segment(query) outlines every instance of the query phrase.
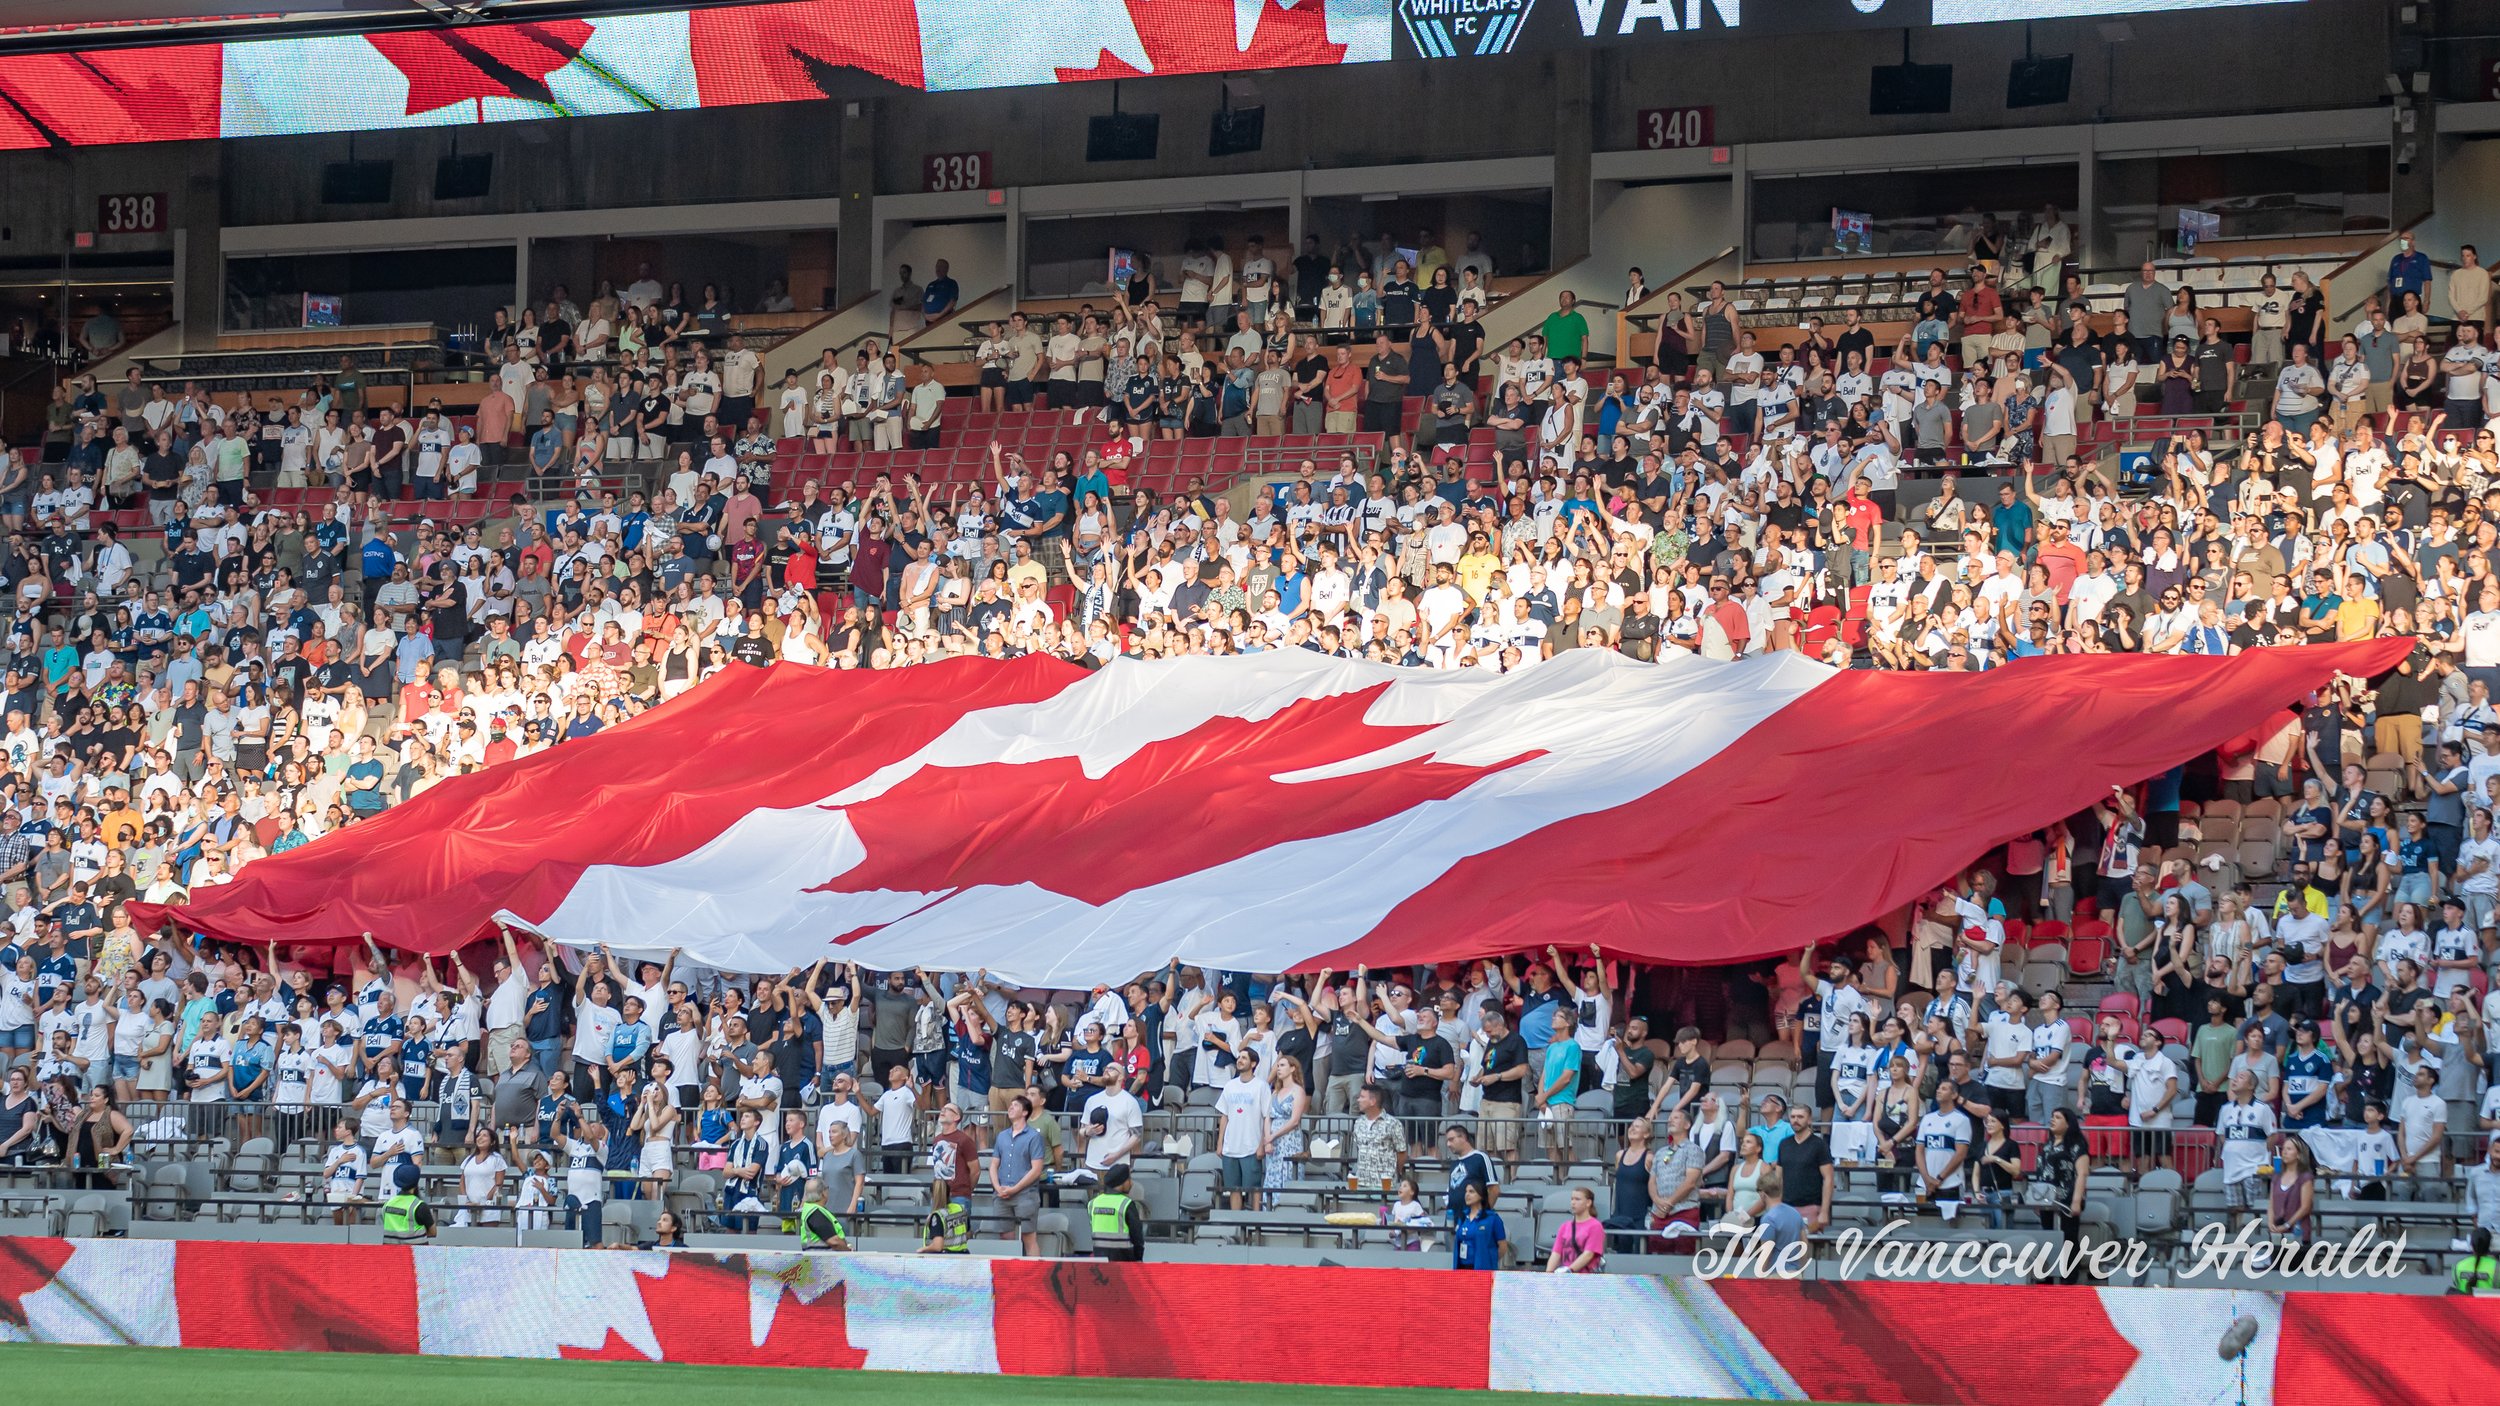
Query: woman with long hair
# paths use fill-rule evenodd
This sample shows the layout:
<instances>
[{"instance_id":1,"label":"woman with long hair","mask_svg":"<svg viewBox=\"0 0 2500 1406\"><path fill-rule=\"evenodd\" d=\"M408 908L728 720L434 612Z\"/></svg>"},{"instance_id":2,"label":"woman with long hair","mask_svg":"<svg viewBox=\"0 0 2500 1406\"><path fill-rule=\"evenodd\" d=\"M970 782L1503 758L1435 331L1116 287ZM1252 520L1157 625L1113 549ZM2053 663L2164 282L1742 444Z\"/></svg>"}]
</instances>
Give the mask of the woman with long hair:
<instances>
[{"instance_id":1,"label":"woman with long hair","mask_svg":"<svg viewBox=\"0 0 2500 1406\"><path fill-rule=\"evenodd\" d=\"M1462 1270L1494 1271L1502 1268L1507 1258L1509 1243L1502 1218L1492 1209L1483 1180L1469 1179L1461 1191L1462 1207L1453 1228L1453 1267Z\"/></svg>"},{"instance_id":2,"label":"woman with long hair","mask_svg":"<svg viewBox=\"0 0 2500 1406\"><path fill-rule=\"evenodd\" d=\"M103 1189L115 1180L109 1169L127 1160L134 1129L108 1086L100 1084L86 1092L63 1139L62 1166L74 1170L73 1185L80 1189Z\"/></svg>"},{"instance_id":3,"label":"woman with long hair","mask_svg":"<svg viewBox=\"0 0 2500 1406\"><path fill-rule=\"evenodd\" d=\"M1270 1061L1268 1110L1262 1145L1264 1164L1263 1187L1270 1192L1289 1186L1299 1175L1299 1162L1306 1144L1303 1127L1309 1104L1308 1094L1302 1080L1300 1061L1296 1057L1279 1055ZM1273 1009L1263 1004L1256 1009L1266 1011Z\"/></svg>"},{"instance_id":4,"label":"woman with long hair","mask_svg":"<svg viewBox=\"0 0 2500 1406\"><path fill-rule=\"evenodd\" d=\"M1975 1165L1976 1201L1985 1208L1991 1225L2001 1229L2006 1225L2006 1209L2014 1204L2022 1174L2022 1151L2013 1139L2008 1121L2002 1113L1992 1109L1983 1115L1982 1126L1973 1158Z\"/></svg>"},{"instance_id":5,"label":"woman with long hair","mask_svg":"<svg viewBox=\"0 0 2500 1406\"><path fill-rule=\"evenodd\" d=\"M1918 1150L1916 1130L1926 1108L1920 1089L1920 1061L1903 1045L1884 1064L1886 1078L1875 1106L1878 1189L1885 1194L1902 1194L1908 1192ZM1899 1021L1888 1022L1897 1032Z\"/></svg>"},{"instance_id":6,"label":"woman with long hair","mask_svg":"<svg viewBox=\"0 0 2500 1406\"><path fill-rule=\"evenodd\" d=\"M1622 1144L1612 1165L1612 1202L1604 1223L1618 1246L1636 1252L1644 1240L1654 1209L1652 1154L1653 1121L1641 1116L1627 1123Z\"/></svg>"},{"instance_id":7,"label":"woman with long hair","mask_svg":"<svg viewBox=\"0 0 2500 1406\"><path fill-rule=\"evenodd\" d=\"M645 1084L635 1110L629 1120L629 1131L640 1139L640 1156L638 1170L647 1188L645 1194L649 1199L664 1200L674 1172L675 1135L680 1118L679 1110L671 1103L669 1085L656 1078Z\"/></svg>"},{"instance_id":8,"label":"woman with long hair","mask_svg":"<svg viewBox=\"0 0 2500 1406\"><path fill-rule=\"evenodd\" d=\"M466 1153L460 1165L463 1205L454 1218L454 1225L492 1226L500 1223L505 1184L513 1169L498 1149L494 1129L481 1121L469 1134Z\"/></svg>"},{"instance_id":9,"label":"woman with long hair","mask_svg":"<svg viewBox=\"0 0 2500 1406\"><path fill-rule=\"evenodd\" d=\"M2305 1139L2285 1136L2280 1143L2280 1165L2270 1181L2267 1215L2267 1233L2280 1240L2303 1246L2314 1237L2315 1183L2314 1159Z\"/></svg>"},{"instance_id":10,"label":"woman with long hair","mask_svg":"<svg viewBox=\"0 0 2500 1406\"><path fill-rule=\"evenodd\" d=\"M2047 1137L2035 1165L2034 1182L2047 1188L2034 1199L2045 1227L2058 1230L2071 1252L2080 1246L2080 1231L2084 1201L2092 1160L2087 1140L2073 1110L2061 1106L2052 1111L2047 1122Z\"/></svg>"}]
</instances>

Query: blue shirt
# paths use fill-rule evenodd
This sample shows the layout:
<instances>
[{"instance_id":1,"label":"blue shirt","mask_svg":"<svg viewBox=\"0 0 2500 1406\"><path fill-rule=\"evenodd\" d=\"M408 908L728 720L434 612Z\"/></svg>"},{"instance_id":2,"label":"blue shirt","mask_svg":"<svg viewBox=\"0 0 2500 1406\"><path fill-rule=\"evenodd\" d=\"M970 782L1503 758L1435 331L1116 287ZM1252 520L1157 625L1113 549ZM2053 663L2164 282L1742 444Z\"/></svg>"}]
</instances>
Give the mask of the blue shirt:
<instances>
[{"instance_id":1,"label":"blue shirt","mask_svg":"<svg viewBox=\"0 0 2500 1406\"><path fill-rule=\"evenodd\" d=\"M560 1138L572 1136L579 1125L577 1115L570 1099L560 1101L552 1096L541 1096L537 1117L541 1140L551 1142Z\"/></svg>"},{"instance_id":2,"label":"blue shirt","mask_svg":"<svg viewBox=\"0 0 2500 1406\"><path fill-rule=\"evenodd\" d=\"M1505 1226L1497 1211L1468 1212L1453 1227L1453 1269L1492 1271L1499 1267L1499 1244L1507 1238Z\"/></svg>"},{"instance_id":3,"label":"blue shirt","mask_svg":"<svg viewBox=\"0 0 2500 1406\"><path fill-rule=\"evenodd\" d=\"M1779 1152L1792 1133L1790 1124L1784 1118L1774 1124L1756 1125L1748 1129L1762 1141L1763 1153L1765 1162L1776 1162Z\"/></svg>"},{"instance_id":4,"label":"blue shirt","mask_svg":"<svg viewBox=\"0 0 2500 1406\"><path fill-rule=\"evenodd\" d=\"M385 538L377 536L370 539L364 544L361 554L361 568L364 578L376 580L387 580L397 562L397 552Z\"/></svg>"},{"instance_id":5,"label":"blue shirt","mask_svg":"<svg viewBox=\"0 0 2500 1406\"><path fill-rule=\"evenodd\" d=\"M959 287L956 280L949 277L941 276L930 279L924 287L922 309L924 317L936 317L945 312L957 302L959 295Z\"/></svg>"},{"instance_id":6,"label":"blue shirt","mask_svg":"<svg viewBox=\"0 0 2500 1406\"><path fill-rule=\"evenodd\" d=\"M2325 806L2309 806L2294 810L2291 818L2294 826L2321 824L2332 826L2333 820L2332 812ZM2327 838L2298 838L2296 858L2314 863L2323 859Z\"/></svg>"},{"instance_id":7,"label":"blue shirt","mask_svg":"<svg viewBox=\"0 0 2500 1406\"><path fill-rule=\"evenodd\" d=\"M1489 1157L1480 1150L1472 1150L1451 1162L1448 1171L1447 1217L1454 1223L1461 1217L1465 1203L1464 1190L1470 1182L1484 1186L1487 1202L1491 1201L1498 1183Z\"/></svg>"},{"instance_id":8,"label":"blue shirt","mask_svg":"<svg viewBox=\"0 0 2500 1406\"><path fill-rule=\"evenodd\" d=\"M2420 292L2426 288L2432 274L2432 266L2427 254L2418 249L2398 253L2389 261L2388 286L2391 293Z\"/></svg>"},{"instance_id":9,"label":"blue shirt","mask_svg":"<svg viewBox=\"0 0 2500 1406\"><path fill-rule=\"evenodd\" d=\"M996 1175L1000 1186L1012 1187L1046 1157L1045 1141L1038 1129L1028 1126L1020 1130L1010 1129L999 1132L995 1143Z\"/></svg>"},{"instance_id":10,"label":"blue shirt","mask_svg":"<svg viewBox=\"0 0 2500 1406\"><path fill-rule=\"evenodd\" d=\"M1069 502L1067 494L1062 490L1050 489L1037 493L1026 506L1032 525L1039 526L1055 517L1064 518L1068 514ZM1067 529L1068 524L1064 520L1056 530L1063 532Z\"/></svg>"},{"instance_id":11,"label":"blue shirt","mask_svg":"<svg viewBox=\"0 0 2500 1406\"><path fill-rule=\"evenodd\" d=\"M1563 1081L1560 1088L1548 1094L1546 1101L1549 1105L1575 1106L1583 1051L1576 1041L1550 1041L1545 1050L1540 1088L1552 1089L1559 1076Z\"/></svg>"},{"instance_id":12,"label":"blue shirt","mask_svg":"<svg viewBox=\"0 0 2500 1406\"><path fill-rule=\"evenodd\" d=\"M368 1060L380 1056L391 1043L401 1040L405 1031L404 1017L392 1015L369 1018L364 1025L361 1036L363 1054Z\"/></svg>"},{"instance_id":13,"label":"blue shirt","mask_svg":"<svg viewBox=\"0 0 2500 1406\"><path fill-rule=\"evenodd\" d=\"M632 1064L638 1062L651 1045L649 1028L639 1021L621 1020L612 1033L610 1056L612 1065Z\"/></svg>"},{"instance_id":14,"label":"blue shirt","mask_svg":"<svg viewBox=\"0 0 2500 1406\"><path fill-rule=\"evenodd\" d=\"M74 985L77 978L76 961L65 951L40 961L38 966L37 985L39 999L48 1002L59 991Z\"/></svg>"},{"instance_id":15,"label":"blue shirt","mask_svg":"<svg viewBox=\"0 0 2500 1406\"><path fill-rule=\"evenodd\" d=\"M1523 1042L1532 1054L1543 1049L1553 1041L1554 1013L1560 1002L1558 988L1548 988L1543 994L1524 987L1520 992L1522 1007L1518 1019L1518 1029Z\"/></svg>"},{"instance_id":16,"label":"blue shirt","mask_svg":"<svg viewBox=\"0 0 2500 1406\"><path fill-rule=\"evenodd\" d=\"M385 799L379 788L348 792L347 798L350 808L363 815L378 813L384 807ZM381 782L385 776L379 760L366 759L353 762L346 771L349 780Z\"/></svg>"},{"instance_id":17,"label":"blue shirt","mask_svg":"<svg viewBox=\"0 0 2500 1406\"><path fill-rule=\"evenodd\" d=\"M2000 504L1991 509L1991 517L1995 532L1997 550L2019 552L2026 550L2025 538L2033 526L2034 515L2028 504L2018 501L2012 504Z\"/></svg>"},{"instance_id":18,"label":"blue shirt","mask_svg":"<svg viewBox=\"0 0 2500 1406\"><path fill-rule=\"evenodd\" d=\"M2294 1100L2307 1097L2321 1088L2330 1088L2335 1067L2332 1057L2322 1048L2306 1052L2295 1049L2282 1056L2283 1126L2289 1130L2323 1125L2335 1104L2333 1092L2305 1110L2293 1110Z\"/></svg>"},{"instance_id":19,"label":"blue shirt","mask_svg":"<svg viewBox=\"0 0 2500 1406\"><path fill-rule=\"evenodd\" d=\"M1760 1221L1759 1230L1772 1249L1771 1263L1776 1267L1786 1265L1785 1254L1803 1238L1805 1226L1800 1211L1784 1201L1764 1211Z\"/></svg>"}]
</instances>

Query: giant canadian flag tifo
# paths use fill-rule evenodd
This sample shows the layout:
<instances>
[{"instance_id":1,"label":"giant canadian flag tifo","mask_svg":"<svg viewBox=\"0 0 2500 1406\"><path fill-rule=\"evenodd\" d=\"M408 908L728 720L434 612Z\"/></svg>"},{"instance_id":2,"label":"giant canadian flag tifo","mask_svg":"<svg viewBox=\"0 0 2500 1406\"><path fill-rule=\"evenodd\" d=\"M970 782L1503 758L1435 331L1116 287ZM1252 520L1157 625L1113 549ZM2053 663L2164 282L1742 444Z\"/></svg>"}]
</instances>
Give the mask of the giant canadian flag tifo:
<instances>
[{"instance_id":1,"label":"giant canadian flag tifo","mask_svg":"<svg viewBox=\"0 0 2500 1406\"><path fill-rule=\"evenodd\" d=\"M1508 674L1406 670L1291 650L1241 657L1115 662L1095 672L1049 658L961 659L883 672L737 666L627 724L437 787L379 816L248 867L159 915L221 939L310 943L376 939L403 949L448 953L508 922L568 943L683 953L722 970L778 971L828 957L876 968L980 969L1027 986L1117 982L1169 960L1251 971L1442 961L1566 943L1655 962L1724 962L1791 950L1899 909L1999 843L2251 732L2339 674L2370 676L2396 666L2411 642L2378 640L2213 657L2038 657L1977 675L1836 671L1791 654L1719 664L1680 654L1655 664L1580 649Z\"/></svg>"}]
</instances>

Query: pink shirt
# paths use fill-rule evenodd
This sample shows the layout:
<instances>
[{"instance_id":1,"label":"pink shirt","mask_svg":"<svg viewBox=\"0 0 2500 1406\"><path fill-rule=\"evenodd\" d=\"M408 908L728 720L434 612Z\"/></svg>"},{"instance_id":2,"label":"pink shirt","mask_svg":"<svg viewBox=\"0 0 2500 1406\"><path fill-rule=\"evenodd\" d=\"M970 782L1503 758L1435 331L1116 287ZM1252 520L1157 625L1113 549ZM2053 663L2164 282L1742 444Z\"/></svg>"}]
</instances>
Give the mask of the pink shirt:
<instances>
[{"instance_id":1,"label":"pink shirt","mask_svg":"<svg viewBox=\"0 0 2500 1406\"><path fill-rule=\"evenodd\" d=\"M1586 1272L1598 1272L1603 1268L1604 1226L1598 1218L1566 1221L1556 1232L1553 1246L1566 1270L1584 1254L1594 1252L1597 1256L1588 1266Z\"/></svg>"}]
</instances>

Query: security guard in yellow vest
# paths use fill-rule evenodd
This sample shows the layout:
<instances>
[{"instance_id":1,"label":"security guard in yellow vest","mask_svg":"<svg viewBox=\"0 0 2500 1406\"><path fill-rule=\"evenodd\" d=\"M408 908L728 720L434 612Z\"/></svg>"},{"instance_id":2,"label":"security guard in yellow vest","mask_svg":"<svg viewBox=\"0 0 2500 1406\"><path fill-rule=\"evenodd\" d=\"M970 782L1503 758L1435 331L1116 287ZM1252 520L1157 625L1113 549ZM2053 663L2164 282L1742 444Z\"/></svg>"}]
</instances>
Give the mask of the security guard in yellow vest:
<instances>
[{"instance_id":1,"label":"security guard in yellow vest","mask_svg":"<svg viewBox=\"0 0 2500 1406\"><path fill-rule=\"evenodd\" d=\"M2478 1227L2473 1231L2470 1241L2470 1254L2453 1270L2450 1293L2470 1296L2492 1293L2500 1289L2500 1260L2492 1255L2492 1231Z\"/></svg>"},{"instance_id":2,"label":"security guard in yellow vest","mask_svg":"<svg viewBox=\"0 0 2500 1406\"><path fill-rule=\"evenodd\" d=\"M820 1179L810 1179L806 1184L803 1199L795 1215L802 1250L849 1250L846 1227L825 1203L825 1189Z\"/></svg>"},{"instance_id":3,"label":"security guard in yellow vest","mask_svg":"<svg viewBox=\"0 0 2500 1406\"><path fill-rule=\"evenodd\" d=\"M926 1219L921 1253L969 1254L970 1227L968 1206L958 1197L951 1197L942 1204L932 1208Z\"/></svg>"},{"instance_id":4,"label":"security guard in yellow vest","mask_svg":"<svg viewBox=\"0 0 2500 1406\"><path fill-rule=\"evenodd\" d=\"M383 1205L380 1222L383 1239L391 1243L417 1243L433 1238L436 1224L433 1212L413 1190L401 1189Z\"/></svg>"},{"instance_id":5,"label":"security guard in yellow vest","mask_svg":"<svg viewBox=\"0 0 2500 1406\"><path fill-rule=\"evenodd\" d=\"M1094 1256L1111 1261L1138 1262L1144 1259L1145 1237L1142 1206L1127 1194L1131 1179L1129 1167L1117 1164L1103 1171L1100 1189L1088 1204Z\"/></svg>"}]
</instances>

